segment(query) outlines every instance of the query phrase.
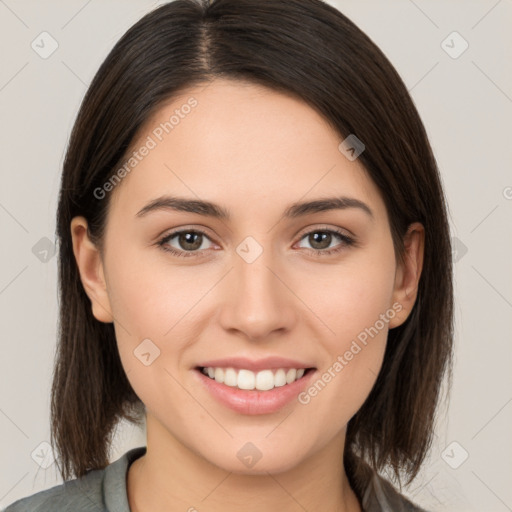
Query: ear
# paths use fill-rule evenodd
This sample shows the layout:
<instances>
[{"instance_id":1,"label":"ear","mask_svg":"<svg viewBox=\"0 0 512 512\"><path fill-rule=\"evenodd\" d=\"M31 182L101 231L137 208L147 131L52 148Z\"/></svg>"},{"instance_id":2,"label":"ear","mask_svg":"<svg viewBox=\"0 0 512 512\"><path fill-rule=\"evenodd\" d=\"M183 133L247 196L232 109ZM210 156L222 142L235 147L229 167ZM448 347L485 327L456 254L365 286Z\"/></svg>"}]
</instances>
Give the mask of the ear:
<instances>
[{"instance_id":1,"label":"ear","mask_svg":"<svg viewBox=\"0 0 512 512\"><path fill-rule=\"evenodd\" d=\"M410 225L404 239L404 263L398 265L395 277L395 285L393 295L392 304L399 303L403 309L398 310L394 318L389 320L389 327L393 328L398 326L405 322L409 315L413 307L417 297L418 287L423 265L424 249L424 228L421 223L415 222Z\"/></svg>"},{"instance_id":2,"label":"ear","mask_svg":"<svg viewBox=\"0 0 512 512\"><path fill-rule=\"evenodd\" d=\"M79 271L81 280L85 291L91 301L93 315L98 321L106 323L113 322L113 317L109 300L100 251L89 238L88 233L88 225L87 220L81 216L79 217L74 217L71 222L71 231L73 246L73 250Z\"/></svg>"}]
</instances>

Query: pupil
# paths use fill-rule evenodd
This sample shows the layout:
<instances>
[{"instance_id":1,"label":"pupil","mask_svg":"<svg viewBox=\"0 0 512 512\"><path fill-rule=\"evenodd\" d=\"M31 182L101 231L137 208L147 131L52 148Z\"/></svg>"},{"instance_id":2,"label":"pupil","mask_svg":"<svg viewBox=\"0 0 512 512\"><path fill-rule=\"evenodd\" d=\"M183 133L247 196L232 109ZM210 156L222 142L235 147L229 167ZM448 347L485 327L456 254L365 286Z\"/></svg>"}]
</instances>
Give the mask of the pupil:
<instances>
[{"instance_id":1,"label":"pupil","mask_svg":"<svg viewBox=\"0 0 512 512\"><path fill-rule=\"evenodd\" d=\"M316 247L319 248L325 248L329 246L331 233L323 233L317 232L317 233L312 234L314 242L311 244L314 248L316 243L320 243L321 247ZM328 241L327 245L323 244L322 245L322 240L324 243L326 239Z\"/></svg>"},{"instance_id":2,"label":"pupil","mask_svg":"<svg viewBox=\"0 0 512 512\"><path fill-rule=\"evenodd\" d=\"M196 249L200 247L201 243L197 243L197 241L201 239L200 238L201 234L197 233L185 233L180 236L180 243L185 245L183 246L187 248L187 244L192 245L192 247L188 247L188 249ZM195 236L196 237L195 244L193 240Z\"/></svg>"}]
</instances>

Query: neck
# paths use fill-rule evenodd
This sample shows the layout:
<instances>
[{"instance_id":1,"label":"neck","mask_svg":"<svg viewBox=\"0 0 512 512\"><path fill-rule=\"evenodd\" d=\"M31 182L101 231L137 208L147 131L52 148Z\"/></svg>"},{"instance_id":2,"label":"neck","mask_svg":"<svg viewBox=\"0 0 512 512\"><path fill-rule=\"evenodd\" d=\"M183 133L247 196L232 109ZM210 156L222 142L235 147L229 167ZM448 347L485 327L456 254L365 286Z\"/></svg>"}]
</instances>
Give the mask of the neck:
<instances>
[{"instance_id":1,"label":"neck","mask_svg":"<svg viewBox=\"0 0 512 512\"><path fill-rule=\"evenodd\" d=\"M151 415L147 412L147 453L132 463L128 471L127 488L131 512L195 512L203 510L210 512L234 512L242 509L248 512L280 512L302 510L310 512L330 511L343 512L360 512L361 508L358 499L349 484L343 464L343 449L345 438L345 431L335 437L320 450L291 469L277 473L245 474L227 471L211 463L179 442Z\"/></svg>"}]
</instances>

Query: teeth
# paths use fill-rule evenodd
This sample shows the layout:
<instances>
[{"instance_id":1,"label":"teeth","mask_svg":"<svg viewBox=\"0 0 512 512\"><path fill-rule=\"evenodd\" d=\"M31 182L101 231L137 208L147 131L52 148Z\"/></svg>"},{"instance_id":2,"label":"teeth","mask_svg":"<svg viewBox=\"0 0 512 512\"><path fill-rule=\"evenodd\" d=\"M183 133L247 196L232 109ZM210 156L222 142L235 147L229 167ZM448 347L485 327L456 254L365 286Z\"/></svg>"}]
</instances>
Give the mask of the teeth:
<instances>
[{"instance_id":1,"label":"teeth","mask_svg":"<svg viewBox=\"0 0 512 512\"><path fill-rule=\"evenodd\" d=\"M273 372L270 370L264 370L256 373L256 379L255 388L259 390L272 390L275 386ZM254 375L252 371L251 373Z\"/></svg>"},{"instance_id":2,"label":"teeth","mask_svg":"<svg viewBox=\"0 0 512 512\"><path fill-rule=\"evenodd\" d=\"M287 384L286 379L286 372L282 369L278 369L280 370L277 370L274 376L274 385L275 387L279 387L283 386Z\"/></svg>"},{"instance_id":3,"label":"teeth","mask_svg":"<svg viewBox=\"0 0 512 512\"><path fill-rule=\"evenodd\" d=\"M296 377L297 370L295 369L289 369L287 373L286 374L286 380L287 384L289 384L294 381L295 381Z\"/></svg>"},{"instance_id":4,"label":"teeth","mask_svg":"<svg viewBox=\"0 0 512 512\"><path fill-rule=\"evenodd\" d=\"M224 384L225 384L232 387L236 387L238 382L237 377L237 373L231 368L227 368L224 374ZM220 380L216 378L216 380L218 380L219 381Z\"/></svg>"},{"instance_id":5,"label":"teeth","mask_svg":"<svg viewBox=\"0 0 512 512\"><path fill-rule=\"evenodd\" d=\"M214 377L216 381L220 382L224 382L224 370L221 368L216 368L215 370Z\"/></svg>"},{"instance_id":6,"label":"teeth","mask_svg":"<svg viewBox=\"0 0 512 512\"><path fill-rule=\"evenodd\" d=\"M218 368L208 367L201 369L203 373L218 382L231 387L237 387L244 390L257 390L264 391L290 384L299 379L304 375L306 369L279 369L274 372L269 369L260 371L256 373L246 369L237 370L233 368Z\"/></svg>"},{"instance_id":7,"label":"teeth","mask_svg":"<svg viewBox=\"0 0 512 512\"><path fill-rule=\"evenodd\" d=\"M237 385L240 389L249 390L255 389L255 383L257 375L255 375L252 371L241 369L238 373ZM217 383L222 381L219 381L216 379Z\"/></svg>"}]
</instances>

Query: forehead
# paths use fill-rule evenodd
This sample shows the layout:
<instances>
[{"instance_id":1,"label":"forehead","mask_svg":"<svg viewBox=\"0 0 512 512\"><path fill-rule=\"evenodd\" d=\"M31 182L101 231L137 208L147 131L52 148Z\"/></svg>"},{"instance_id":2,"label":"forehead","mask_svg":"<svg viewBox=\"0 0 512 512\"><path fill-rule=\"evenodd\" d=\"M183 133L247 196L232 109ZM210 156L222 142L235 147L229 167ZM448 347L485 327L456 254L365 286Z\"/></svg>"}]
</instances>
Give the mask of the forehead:
<instances>
[{"instance_id":1,"label":"forehead","mask_svg":"<svg viewBox=\"0 0 512 512\"><path fill-rule=\"evenodd\" d=\"M165 194L193 196L226 205L231 210L258 212L265 208L281 210L284 205L302 199L337 195L352 196L372 204L376 213L383 213L384 206L377 189L360 162L348 160L338 148L343 139L314 109L295 97L252 83L218 79L212 82L188 89L159 107L141 128L132 142L125 168L129 171L112 193L116 208L131 216L151 199Z\"/></svg>"}]
</instances>

